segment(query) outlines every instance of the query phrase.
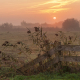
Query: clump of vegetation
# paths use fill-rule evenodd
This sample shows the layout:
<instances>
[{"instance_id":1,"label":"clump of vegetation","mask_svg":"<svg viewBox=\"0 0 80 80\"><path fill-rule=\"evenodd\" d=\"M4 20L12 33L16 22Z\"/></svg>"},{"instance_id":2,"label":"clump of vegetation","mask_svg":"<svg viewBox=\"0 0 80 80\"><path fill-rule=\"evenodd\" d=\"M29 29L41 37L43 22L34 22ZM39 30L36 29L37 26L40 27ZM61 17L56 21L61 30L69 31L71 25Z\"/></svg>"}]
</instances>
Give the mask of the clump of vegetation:
<instances>
[{"instance_id":1,"label":"clump of vegetation","mask_svg":"<svg viewBox=\"0 0 80 80\"><path fill-rule=\"evenodd\" d=\"M2 45L3 49L4 47L3 51L0 51L0 57L1 55L0 60L0 76L1 78L13 76L11 75L15 75L14 76L18 73L16 73L17 67L20 67L16 64L21 63L17 60L18 59L8 54L7 55L5 51L8 49L10 49L10 47L13 47L11 49L18 49L18 53L17 54L19 55L24 53L24 51L29 54L31 54L31 49L26 46L23 42L19 41L17 43L13 44L12 45L9 41L5 41ZM26 55L25 53L26 57L28 56ZM28 61L27 57L26 59ZM3 66L4 68L4 69L3 71ZM6 65L4 66L2 65ZM10 68L7 68L8 67Z\"/></svg>"},{"instance_id":2,"label":"clump of vegetation","mask_svg":"<svg viewBox=\"0 0 80 80\"><path fill-rule=\"evenodd\" d=\"M39 28L41 27L33 27L35 28L35 32L31 33L32 32L28 29L27 33L29 34L28 37L29 35L29 39L33 41L33 44L37 45L37 47L38 47L40 52L38 53L41 53L41 51L46 52L50 50L53 46L52 45L53 42L49 40L47 36L46 37L46 32L43 33L42 28L43 27Z\"/></svg>"},{"instance_id":3,"label":"clump of vegetation","mask_svg":"<svg viewBox=\"0 0 80 80\"><path fill-rule=\"evenodd\" d=\"M61 43L61 44L66 45L73 45L73 43L75 43L78 37L75 33L73 36L68 35L70 36L65 35L67 34L61 31L59 31L55 34L56 38L57 36L58 38Z\"/></svg>"}]
</instances>

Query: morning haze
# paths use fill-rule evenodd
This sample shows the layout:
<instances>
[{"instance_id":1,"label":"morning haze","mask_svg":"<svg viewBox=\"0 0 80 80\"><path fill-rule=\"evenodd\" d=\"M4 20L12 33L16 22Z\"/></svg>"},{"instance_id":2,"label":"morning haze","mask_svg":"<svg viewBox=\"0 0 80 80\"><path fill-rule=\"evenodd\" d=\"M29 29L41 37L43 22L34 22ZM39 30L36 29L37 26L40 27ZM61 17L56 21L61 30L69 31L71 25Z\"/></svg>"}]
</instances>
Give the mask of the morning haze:
<instances>
[{"instance_id":1,"label":"morning haze","mask_svg":"<svg viewBox=\"0 0 80 80\"><path fill-rule=\"evenodd\" d=\"M0 80L54 80L54 79L59 80L59 78L64 79L76 80L80 80L80 35L80 0L0 0ZM79 74L76 73L79 72ZM35 76L31 76L32 75L33 75Z\"/></svg>"},{"instance_id":2,"label":"morning haze","mask_svg":"<svg viewBox=\"0 0 80 80\"><path fill-rule=\"evenodd\" d=\"M27 22L28 23L45 23L45 22L49 24L53 24L53 23L66 20L68 18L74 18L80 20L79 13L80 15L80 9L79 11L80 4L80 0L16 0L18 1L14 0L1 0L0 3L0 24L8 22L9 23L11 23L15 25L20 25L20 24L23 20ZM53 17L56 17L56 20L53 19Z\"/></svg>"}]
</instances>

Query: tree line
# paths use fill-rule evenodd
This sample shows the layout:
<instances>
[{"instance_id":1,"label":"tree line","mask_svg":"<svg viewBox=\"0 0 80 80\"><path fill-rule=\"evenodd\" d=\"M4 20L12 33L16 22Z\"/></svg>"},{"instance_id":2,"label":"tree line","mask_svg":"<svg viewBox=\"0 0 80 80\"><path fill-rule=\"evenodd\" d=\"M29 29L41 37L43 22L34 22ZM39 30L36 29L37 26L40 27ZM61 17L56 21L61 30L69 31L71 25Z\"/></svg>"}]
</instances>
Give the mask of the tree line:
<instances>
[{"instance_id":1,"label":"tree line","mask_svg":"<svg viewBox=\"0 0 80 80\"><path fill-rule=\"evenodd\" d=\"M26 30L23 28L29 27L27 28L32 28L36 26L37 27L38 27L42 26L44 29L49 30L57 31L57 30L70 31L79 31L80 29L80 21L76 20L78 19L70 18L72 19L67 19L62 22L62 28L59 28L59 25L55 27L54 28L54 24L50 24L44 23L41 24L37 23L27 23L24 21L23 20L19 26L15 26L11 23L5 23L0 25L0 30L14 30L12 29L17 30ZM57 24L58 24L58 23L57 22Z\"/></svg>"}]
</instances>

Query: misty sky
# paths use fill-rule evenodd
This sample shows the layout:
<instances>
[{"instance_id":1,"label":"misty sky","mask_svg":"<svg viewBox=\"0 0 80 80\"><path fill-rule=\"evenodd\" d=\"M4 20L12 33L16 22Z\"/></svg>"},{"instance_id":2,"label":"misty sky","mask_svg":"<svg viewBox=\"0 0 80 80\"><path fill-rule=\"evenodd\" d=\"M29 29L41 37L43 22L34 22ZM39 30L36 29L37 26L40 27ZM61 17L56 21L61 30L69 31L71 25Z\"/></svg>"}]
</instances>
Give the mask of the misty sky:
<instances>
[{"instance_id":1,"label":"misty sky","mask_svg":"<svg viewBox=\"0 0 80 80\"><path fill-rule=\"evenodd\" d=\"M0 24L5 23L3 22L7 22L12 23L18 25L16 24L20 24L20 22L24 20L24 21L28 22L37 23L37 22L42 23L46 22L48 23L52 23L65 20L65 19L70 18L75 18L79 20L80 20L80 0L0 0ZM58 18L55 20L52 18L54 17Z\"/></svg>"}]
</instances>

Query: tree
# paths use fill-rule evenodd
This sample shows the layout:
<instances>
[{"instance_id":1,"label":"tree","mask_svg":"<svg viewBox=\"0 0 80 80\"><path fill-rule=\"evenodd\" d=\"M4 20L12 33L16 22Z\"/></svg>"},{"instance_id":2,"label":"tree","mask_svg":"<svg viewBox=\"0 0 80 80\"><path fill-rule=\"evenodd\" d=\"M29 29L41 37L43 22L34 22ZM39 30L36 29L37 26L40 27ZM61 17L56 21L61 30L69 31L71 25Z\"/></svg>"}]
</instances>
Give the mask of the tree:
<instances>
[{"instance_id":1,"label":"tree","mask_svg":"<svg viewBox=\"0 0 80 80\"><path fill-rule=\"evenodd\" d=\"M34 24L32 23L26 23L26 21L22 21L21 24L22 27L34 27Z\"/></svg>"},{"instance_id":2,"label":"tree","mask_svg":"<svg viewBox=\"0 0 80 80\"><path fill-rule=\"evenodd\" d=\"M3 30L11 30L13 26L12 23L2 23L4 24L0 25L0 29Z\"/></svg>"},{"instance_id":3,"label":"tree","mask_svg":"<svg viewBox=\"0 0 80 80\"><path fill-rule=\"evenodd\" d=\"M73 18L71 19L67 19L63 22L62 27L64 30L79 30L79 21Z\"/></svg>"},{"instance_id":4,"label":"tree","mask_svg":"<svg viewBox=\"0 0 80 80\"><path fill-rule=\"evenodd\" d=\"M26 27L27 23L24 21L22 21L21 24L21 26Z\"/></svg>"}]
</instances>

